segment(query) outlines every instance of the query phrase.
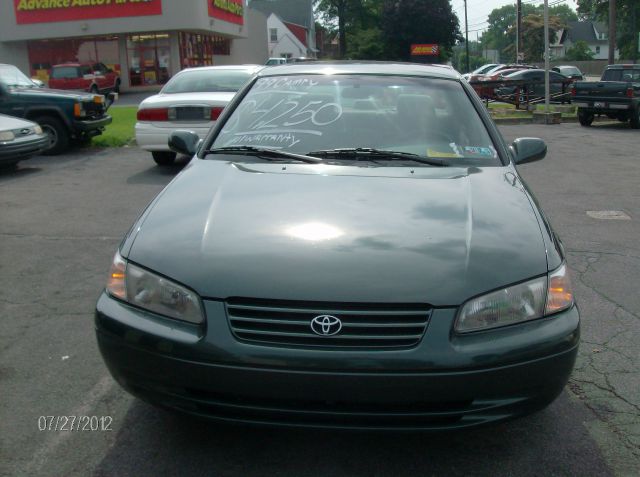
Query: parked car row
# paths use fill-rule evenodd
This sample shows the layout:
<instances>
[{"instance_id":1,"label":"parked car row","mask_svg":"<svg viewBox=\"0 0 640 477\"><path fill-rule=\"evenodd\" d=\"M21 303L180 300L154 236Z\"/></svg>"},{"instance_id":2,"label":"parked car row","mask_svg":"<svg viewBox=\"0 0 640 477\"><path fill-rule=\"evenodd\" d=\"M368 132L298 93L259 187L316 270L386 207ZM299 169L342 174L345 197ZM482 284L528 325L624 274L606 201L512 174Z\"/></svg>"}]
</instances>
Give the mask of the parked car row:
<instances>
[{"instance_id":1,"label":"parked car row","mask_svg":"<svg viewBox=\"0 0 640 477\"><path fill-rule=\"evenodd\" d=\"M31 128L35 135L45 134L46 140L46 148L34 148L29 151L14 155L12 159L5 159L5 163L15 164L19 160L24 159L31 154L42 153L52 155L62 153L73 143L84 142L97 135L101 134L112 119L107 110L113 99L113 94L107 99L104 95L74 91L56 90L43 88L25 75L14 65L0 64L0 113L30 121L29 126L25 123L24 128ZM8 144L9 140L3 142L2 149L9 150L19 143L31 141L30 133L11 139L12 144ZM10 132L21 128L18 126L6 126L13 129L5 131L7 139L11 137Z\"/></svg>"},{"instance_id":2,"label":"parked car row","mask_svg":"<svg viewBox=\"0 0 640 477\"><path fill-rule=\"evenodd\" d=\"M482 99L498 99L502 97L509 96L519 92L523 98L529 96L544 96L544 70L529 65L517 64L504 64L497 65L481 74L482 68L468 76L473 88ZM558 66L550 72L550 87L552 96L564 93L568 96L561 98L561 102L570 101L568 95L570 90L570 84L583 76L577 68L568 66ZM510 81L518 81L517 85L508 85ZM522 81L531 81L531 85L523 84ZM503 84L495 84L499 81Z\"/></svg>"}]
</instances>

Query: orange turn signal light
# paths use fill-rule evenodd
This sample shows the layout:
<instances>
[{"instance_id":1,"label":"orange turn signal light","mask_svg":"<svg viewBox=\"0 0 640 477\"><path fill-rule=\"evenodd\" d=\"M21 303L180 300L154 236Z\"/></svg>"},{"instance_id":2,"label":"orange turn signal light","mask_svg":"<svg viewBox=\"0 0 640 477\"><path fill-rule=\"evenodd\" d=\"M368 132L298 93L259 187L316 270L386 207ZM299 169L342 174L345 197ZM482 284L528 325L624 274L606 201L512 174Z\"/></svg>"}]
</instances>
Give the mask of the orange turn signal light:
<instances>
[{"instance_id":1,"label":"orange turn signal light","mask_svg":"<svg viewBox=\"0 0 640 477\"><path fill-rule=\"evenodd\" d=\"M126 263L119 253L116 253L110 268L109 274L106 287L107 292L111 295L122 300L126 299L126 292L125 277Z\"/></svg>"},{"instance_id":2,"label":"orange turn signal light","mask_svg":"<svg viewBox=\"0 0 640 477\"><path fill-rule=\"evenodd\" d=\"M574 301L574 297L571 283L568 275L568 271L566 265L564 265L549 276L549 281L545 314L551 314L566 309L573 305Z\"/></svg>"}]
</instances>

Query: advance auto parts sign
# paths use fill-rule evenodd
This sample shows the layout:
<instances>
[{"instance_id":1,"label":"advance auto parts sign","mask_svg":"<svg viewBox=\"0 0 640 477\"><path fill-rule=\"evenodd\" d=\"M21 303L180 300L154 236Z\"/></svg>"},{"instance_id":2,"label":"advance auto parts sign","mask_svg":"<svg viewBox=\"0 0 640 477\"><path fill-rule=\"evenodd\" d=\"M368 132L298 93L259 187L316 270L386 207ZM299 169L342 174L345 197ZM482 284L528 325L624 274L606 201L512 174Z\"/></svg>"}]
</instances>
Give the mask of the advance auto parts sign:
<instances>
[{"instance_id":1,"label":"advance auto parts sign","mask_svg":"<svg viewBox=\"0 0 640 477\"><path fill-rule=\"evenodd\" d=\"M244 0L207 0L209 13L209 16L229 22L242 25L244 20Z\"/></svg>"},{"instance_id":2,"label":"advance auto parts sign","mask_svg":"<svg viewBox=\"0 0 640 477\"><path fill-rule=\"evenodd\" d=\"M15 15L17 24L58 22L105 18L141 16L162 14L162 0L14 0Z\"/></svg>"}]
</instances>

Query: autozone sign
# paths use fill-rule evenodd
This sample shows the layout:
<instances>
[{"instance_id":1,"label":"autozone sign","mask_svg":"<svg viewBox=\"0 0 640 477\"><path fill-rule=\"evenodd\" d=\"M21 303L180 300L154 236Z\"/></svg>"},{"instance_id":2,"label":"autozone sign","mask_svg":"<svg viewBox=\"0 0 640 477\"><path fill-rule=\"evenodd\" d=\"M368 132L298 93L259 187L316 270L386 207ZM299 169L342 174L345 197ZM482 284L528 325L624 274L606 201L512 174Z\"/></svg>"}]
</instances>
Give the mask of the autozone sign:
<instances>
[{"instance_id":1,"label":"autozone sign","mask_svg":"<svg viewBox=\"0 0 640 477\"><path fill-rule=\"evenodd\" d=\"M91 19L156 15L162 15L162 0L14 0L14 9L17 24L73 21Z\"/></svg>"},{"instance_id":2,"label":"autozone sign","mask_svg":"<svg viewBox=\"0 0 640 477\"><path fill-rule=\"evenodd\" d=\"M426 56L439 55L439 44L412 44L410 52L412 56Z\"/></svg>"}]
</instances>

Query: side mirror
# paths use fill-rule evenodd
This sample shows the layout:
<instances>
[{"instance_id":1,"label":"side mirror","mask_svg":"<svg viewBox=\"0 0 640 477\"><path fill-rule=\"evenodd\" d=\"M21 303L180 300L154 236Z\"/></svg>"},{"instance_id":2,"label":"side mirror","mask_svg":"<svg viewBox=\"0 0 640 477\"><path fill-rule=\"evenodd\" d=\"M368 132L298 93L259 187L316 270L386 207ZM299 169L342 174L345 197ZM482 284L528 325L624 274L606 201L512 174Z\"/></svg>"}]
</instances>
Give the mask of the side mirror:
<instances>
[{"instance_id":1,"label":"side mirror","mask_svg":"<svg viewBox=\"0 0 640 477\"><path fill-rule=\"evenodd\" d=\"M200 138L195 132L187 130L176 130L170 134L168 142L169 147L174 151L191 157L195 155L200 145Z\"/></svg>"},{"instance_id":2,"label":"side mirror","mask_svg":"<svg viewBox=\"0 0 640 477\"><path fill-rule=\"evenodd\" d=\"M543 159L546 155L547 151L547 145L542 139L536 138L518 138L513 142L511 147L513 154L515 164L522 164L532 162Z\"/></svg>"},{"instance_id":3,"label":"side mirror","mask_svg":"<svg viewBox=\"0 0 640 477\"><path fill-rule=\"evenodd\" d=\"M31 78L32 82L38 87L40 88L44 88L45 87L45 83L42 81L36 78Z\"/></svg>"}]
</instances>

